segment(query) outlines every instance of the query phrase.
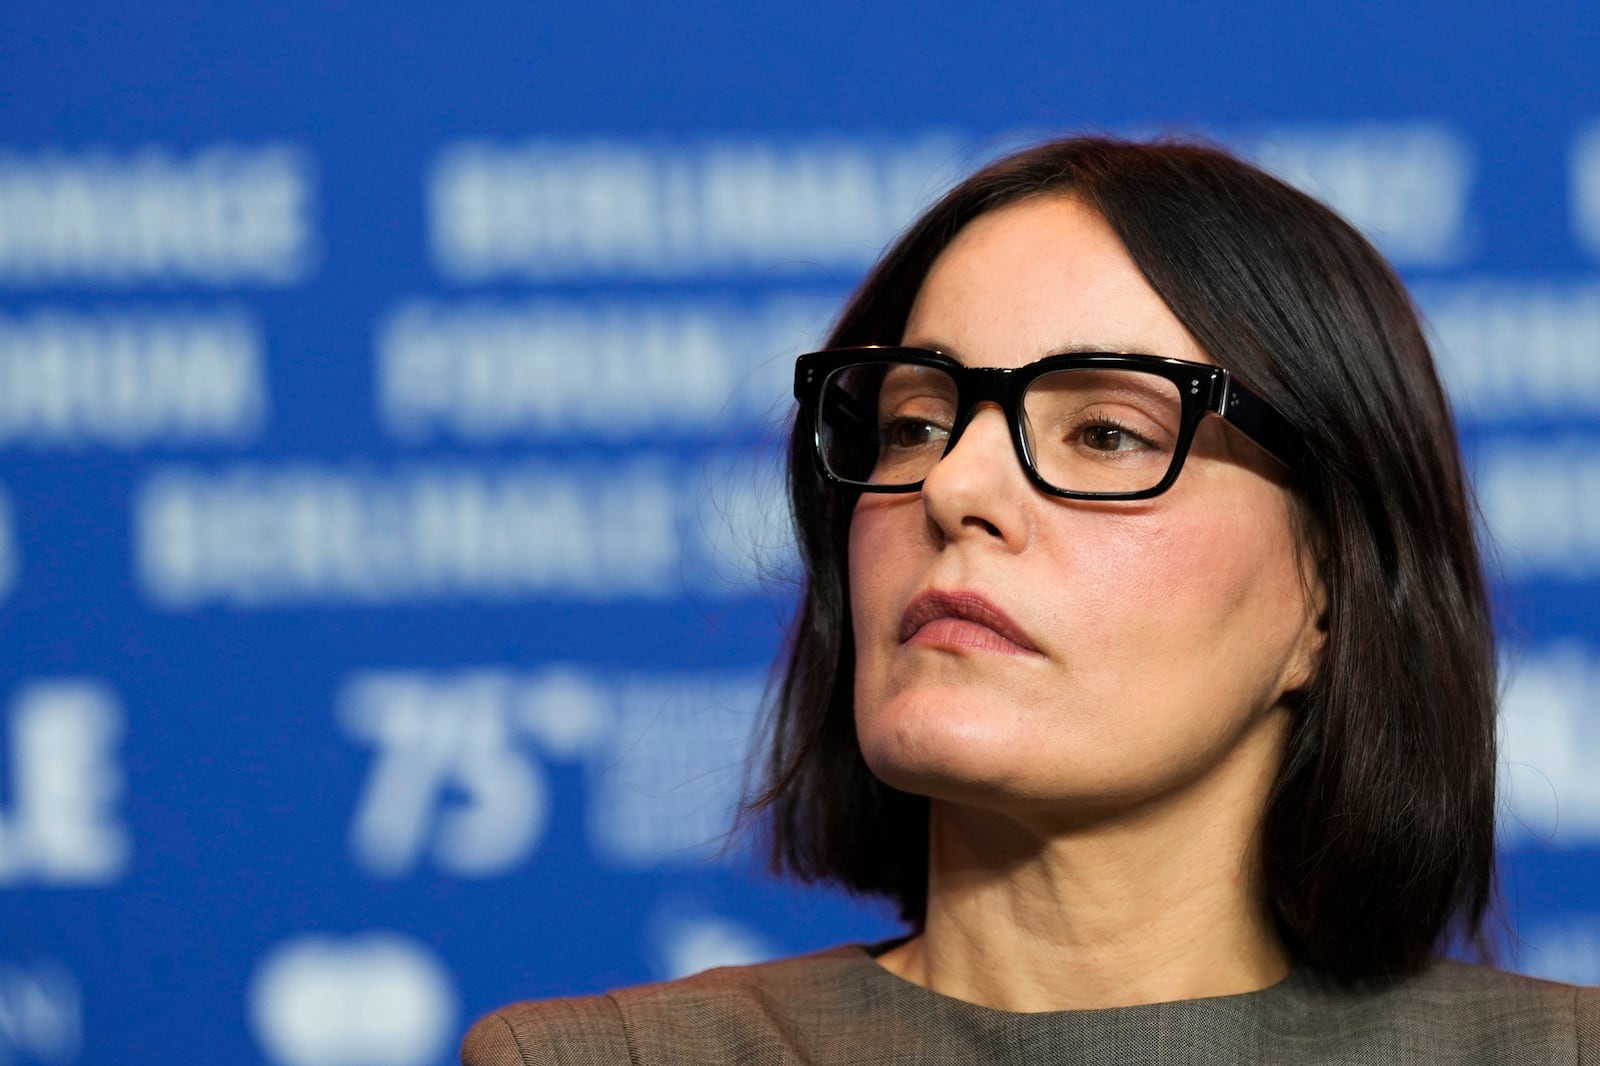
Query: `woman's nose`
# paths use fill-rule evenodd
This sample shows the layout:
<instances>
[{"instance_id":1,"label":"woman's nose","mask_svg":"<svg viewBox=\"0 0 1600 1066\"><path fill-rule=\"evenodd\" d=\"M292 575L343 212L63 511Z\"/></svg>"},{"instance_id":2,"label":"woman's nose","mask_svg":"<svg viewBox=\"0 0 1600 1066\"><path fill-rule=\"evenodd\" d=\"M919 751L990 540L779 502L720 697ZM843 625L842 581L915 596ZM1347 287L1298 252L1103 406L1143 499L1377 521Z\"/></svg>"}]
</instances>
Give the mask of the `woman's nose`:
<instances>
[{"instance_id":1,"label":"woman's nose","mask_svg":"<svg viewBox=\"0 0 1600 1066\"><path fill-rule=\"evenodd\" d=\"M1004 413L996 404L984 403L975 410L949 450L925 477L920 493L928 516L948 540L975 535L992 537L1018 548L1027 542L1027 507L1034 493L1017 456Z\"/></svg>"}]
</instances>

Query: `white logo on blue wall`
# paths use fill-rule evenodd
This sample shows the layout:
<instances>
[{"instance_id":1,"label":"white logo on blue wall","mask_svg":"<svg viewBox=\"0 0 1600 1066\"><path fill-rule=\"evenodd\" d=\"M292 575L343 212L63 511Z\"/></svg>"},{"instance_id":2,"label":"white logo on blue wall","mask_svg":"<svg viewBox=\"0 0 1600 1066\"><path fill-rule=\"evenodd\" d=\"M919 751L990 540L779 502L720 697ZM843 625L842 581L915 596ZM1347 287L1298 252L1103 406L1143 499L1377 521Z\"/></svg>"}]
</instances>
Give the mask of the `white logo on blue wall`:
<instances>
[{"instance_id":1,"label":"white logo on blue wall","mask_svg":"<svg viewBox=\"0 0 1600 1066\"><path fill-rule=\"evenodd\" d=\"M1507 680L1502 702L1501 842L1507 846L1585 848L1600 843L1600 764L1600 660L1576 643L1508 655L1505 670Z\"/></svg>"},{"instance_id":2,"label":"white logo on blue wall","mask_svg":"<svg viewBox=\"0 0 1600 1066\"><path fill-rule=\"evenodd\" d=\"M9 807L0 810L0 885L80 886L106 884L121 878L131 858L131 844L118 807L124 777L115 747L123 731L123 713L115 694L102 683L80 679L35 681L16 692L6 722L9 732L9 788L0 791L10 797Z\"/></svg>"},{"instance_id":3,"label":"white logo on blue wall","mask_svg":"<svg viewBox=\"0 0 1600 1066\"><path fill-rule=\"evenodd\" d=\"M381 471L360 463L248 463L216 470L174 465L152 467L136 489L134 524L136 578L150 602L163 610L188 610L215 604L244 609L311 603L376 607L424 602L565 597L592 601L626 597L665 598L682 589L681 473L661 462L512 464L416 463Z\"/></svg>"},{"instance_id":4,"label":"white logo on blue wall","mask_svg":"<svg viewBox=\"0 0 1600 1066\"><path fill-rule=\"evenodd\" d=\"M0 485L0 604L8 598L16 582L20 565L14 528L14 517L9 494Z\"/></svg>"},{"instance_id":5,"label":"white logo on blue wall","mask_svg":"<svg viewBox=\"0 0 1600 1066\"><path fill-rule=\"evenodd\" d=\"M511 440L539 440L644 443L653 454L686 440L780 422L789 411L793 356L816 345L842 294L773 295L751 303L677 297L673 300L541 298L515 301L475 298L453 302L413 300L396 305L374 330L374 401L382 424L393 438L409 443L451 440L480 444Z\"/></svg>"},{"instance_id":6,"label":"white logo on blue wall","mask_svg":"<svg viewBox=\"0 0 1600 1066\"><path fill-rule=\"evenodd\" d=\"M375 932L351 937L303 936L280 943L259 964L250 983L248 1002L250 1026L265 1056L276 1066L422 1066L443 1061L455 1034L459 1009L452 979L434 955L415 941L393 933Z\"/></svg>"},{"instance_id":7,"label":"white logo on blue wall","mask_svg":"<svg viewBox=\"0 0 1600 1066\"><path fill-rule=\"evenodd\" d=\"M864 270L902 227L952 180L962 163L960 142L943 134L908 139L745 139L671 144L619 140L495 142L465 141L442 145L427 178L429 240L436 268L453 282L602 277L687 277L781 271L836 279L838 272Z\"/></svg>"},{"instance_id":8,"label":"white logo on blue wall","mask_svg":"<svg viewBox=\"0 0 1600 1066\"><path fill-rule=\"evenodd\" d=\"M315 214L314 162L301 147L282 144L213 144L185 154L155 144L132 152L104 145L77 151L0 152L0 282L12 284L173 284L286 286L306 280L315 269L319 253Z\"/></svg>"},{"instance_id":9,"label":"white logo on blue wall","mask_svg":"<svg viewBox=\"0 0 1600 1066\"><path fill-rule=\"evenodd\" d=\"M763 699L762 673L710 671L662 675L610 674L558 666L533 673L490 667L438 673L406 671L353 674L340 691L339 715L348 733L374 749L366 779L359 791L349 834L356 863L372 876L396 879L428 864L464 878L504 874L531 857L542 841L554 811L547 765L565 761L581 767L584 786L583 820L593 854L603 865L628 869L703 863L722 845L737 808L749 739Z\"/></svg>"},{"instance_id":10,"label":"white logo on blue wall","mask_svg":"<svg viewBox=\"0 0 1600 1066\"><path fill-rule=\"evenodd\" d=\"M1412 287L1428 328L1438 365L1457 417L1468 424L1509 428L1525 435L1531 423L1600 419L1600 298L1600 286L1589 280L1502 279L1478 277L1463 281L1432 282Z\"/></svg>"},{"instance_id":11,"label":"white logo on blue wall","mask_svg":"<svg viewBox=\"0 0 1600 1066\"><path fill-rule=\"evenodd\" d=\"M516 746L506 711L508 688L504 675L485 672L432 681L420 675L368 677L346 689L341 704L341 718L348 732L372 745L375 754L351 827L351 843L358 862L374 876L394 877L409 873L426 855L446 871L463 876L484 876L510 870L536 847L549 822L549 787L543 767Z\"/></svg>"},{"instance_id":12,"label":"white logo on blue wall","mask_svg":"<svg viewBox=\"0 0 1600 1066\"><path fill-rule=\"evenodd\" d=\"M700 489L699 504L689 521L695 534L686 539L687 561L702 579L703 590L727 594L780 592L787 596L796 585L799 563L790 518L782 454L751 451L728 459L708 463L696 480Z\"/></svg>"},{"instance_id":13,"label":"white logo on blue wall","mask_svg":"<svg viewBox=\"0 0 1600 1066\"><path fill-rule=\"evenodd\" d=\"M1543 920L1522 932L1514 947L1511 962L1518 971L1543 978L1584 985L1600 985L1600 916L1579 914Z\"/></svg>"},{"instance_id":14,"label":"white logo on blue wall","mask_svg":"<svg viewBox=\"0 0 1600 1066\"><path fill-rule=\"evenodd\" d=\"M617 677L607 686L615 722L586 765L585 823L595 858L609 867L638 869L662 865L702 863L714 856L727 839L740 798L745 764L764 698L766 679L761 671L701 672L659 676L642 675Z\"/></svg>"},{"instance_id":15,"label":"white logo on blue wall","mask_svg":"<svg viewBox=\"0 0 1600 1066\"><path fill-rule=\"evenodd\" d=\"M75 975L57 960L43 959L26 963L0 962L0 1064L39 1062L53 1066L77 1061L83 1039L83 1008L81 987Z\"/></svg>"},{"instance_id":16,"label":"white logo on blue wall","mask_svg":"<svg viewBox=\"0 0 1600 1066\"><path fill-rule=\"evenodd\" d=\"M1430 122L1369 122L1361 123L1277 127L1232 140L1236 148L1272 172L1332 205L1400 265L1452 265L1471 253L1475 228L1469 208L1477 170L1476 147L1462 132L1446 124Z\"/></svg>"},{"instance_id":17,"label":"white logo on blue wall","mask_svg":"<svg viewBox=\"0 0 1600 1066\"><path fill-rule=\"evenodd\" d=\"M1574 140L1570 159L1570 206L1574 231L1579 243L1596 259L1600 259L1600 122L1594 122L1583 129Z\"/></svg>"},{"instance_id":18,"label":"white logo on blue wall","mask_svg":"<svg viewBox=\"0 0 1600 1066\"><path fill-rule=\"evenodd\" d=\"M1552 578L1571 582L1591 581L1600 576L1600 435L1548 432L1541 436L1498 440L1482 448L1476 461L1478 496L1490 536L1491 562L1505 577L1515 579Z\"/></svg>"},{"instance_id":19,"label":"white logo on blue wall","mask_svg":"<svg viewBox=\"0 0 1600 1066\"><path fill-rule=\"evenodd\" d=\"M210 443L237 445L255 440L266 423L269 404L262 327L254 315L235 306L211 310L159 307L76 310L55 307L37 308L21 314L0 314L0 444L39 448L140 447Z\"/></svg>"},{"instance_id":20,"label":"white logo on blue wall","mask_svg":"<svg viewBox=\"0 0 1600 1066\"><path fill-rule=\"evenodd\" d=\"M746 923L714 913L686 911L681 905L670 901L650 922L646 937L656 977L663 980L677 979L719 967L749 965L766 961L780 954L778 948L762 933Z\"/></svg>"}]
</instances>

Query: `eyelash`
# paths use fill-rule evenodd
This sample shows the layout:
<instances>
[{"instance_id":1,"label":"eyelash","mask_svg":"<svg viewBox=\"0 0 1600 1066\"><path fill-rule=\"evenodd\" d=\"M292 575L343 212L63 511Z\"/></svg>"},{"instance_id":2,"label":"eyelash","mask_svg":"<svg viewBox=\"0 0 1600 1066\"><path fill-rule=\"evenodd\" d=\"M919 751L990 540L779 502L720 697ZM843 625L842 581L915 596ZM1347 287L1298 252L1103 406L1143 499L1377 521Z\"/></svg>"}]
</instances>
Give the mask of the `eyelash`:
<instances>
[{"instance_id":1,"label":"eyelash","mask_svg":"<svg viewBox=\"0 0 1600 1066\"><path fill-rule=\"evenodd\" d=\"M1155 447L1156 443L1147 436L1118 420L1109 416L1093 415L1083 418L1071 427L1073 434L1081 435L1086 429L1109 429L1122 433L1142 445L1148 447Z\"/></svg>"}]
</instances>

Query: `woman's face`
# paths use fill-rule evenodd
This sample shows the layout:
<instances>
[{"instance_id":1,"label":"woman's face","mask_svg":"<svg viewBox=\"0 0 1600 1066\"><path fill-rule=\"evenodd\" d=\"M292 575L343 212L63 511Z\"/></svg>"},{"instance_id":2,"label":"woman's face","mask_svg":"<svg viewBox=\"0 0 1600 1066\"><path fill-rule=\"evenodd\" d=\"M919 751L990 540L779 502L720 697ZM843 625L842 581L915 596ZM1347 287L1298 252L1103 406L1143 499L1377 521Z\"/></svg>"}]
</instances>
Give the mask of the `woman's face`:
<instances>
[{"instance_id":1,"label":"woman's face","mask_svg":"<svg viewBox=\"0 0 1600 1066\"><path fill-rule=\"evenodd\" d=\"M1132 811L1168 797L1205 795L1259 809L1280 757L1286 714L1279 697L1309 680L1319 645L1319 590L1296 537L1283 473L1259 448L1214 417L1203 419L1182 473L1167 493L1147 501L1096 503L1049 498L1032 487L1016 458L1001 411L981 407L958 443L913 495L863 494L853 513L849 545L851 599L857 658L855 694L858 735L867 763L880 778L904 791L1069 822ZM1212 363L1145 280L1102 216L1073 199L1047 196L1015 203L976 218L942 253L922 285L902 342L940 350L971 366L1014 367L1071 349L1145 353Z\"/></svg>"}]
</instances>

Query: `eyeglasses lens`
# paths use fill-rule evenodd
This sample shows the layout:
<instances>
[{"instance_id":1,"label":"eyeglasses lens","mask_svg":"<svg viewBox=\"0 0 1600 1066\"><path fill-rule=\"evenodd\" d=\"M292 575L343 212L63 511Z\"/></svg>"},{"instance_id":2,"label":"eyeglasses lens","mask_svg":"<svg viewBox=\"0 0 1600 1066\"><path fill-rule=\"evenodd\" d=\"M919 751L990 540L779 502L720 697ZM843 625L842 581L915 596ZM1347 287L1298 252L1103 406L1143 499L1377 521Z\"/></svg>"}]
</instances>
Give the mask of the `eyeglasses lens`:
<instances>
[{"instance_id":1,"label":"eyeglasses lens","mask_svg":"<svg viewBox=\"0 0 1600 1066\"><path fill-rule=\"evenodd\" d=\"M1051 372L1032 380L1023 396L1021 414L1027 454L1039 477L1053 488L1074 492L1111 493L1140 492L1157 486L1167 474L1180 436L1183 406L1178 385L1162 376L1135 370L1087 368ZM943 369L908 363L869 362L838 369L823 384L818 440L828 472L849 483L886 487L907 486L921 482L943 456L962 413L955 380Z\"/></svg>"}]
</instances>

